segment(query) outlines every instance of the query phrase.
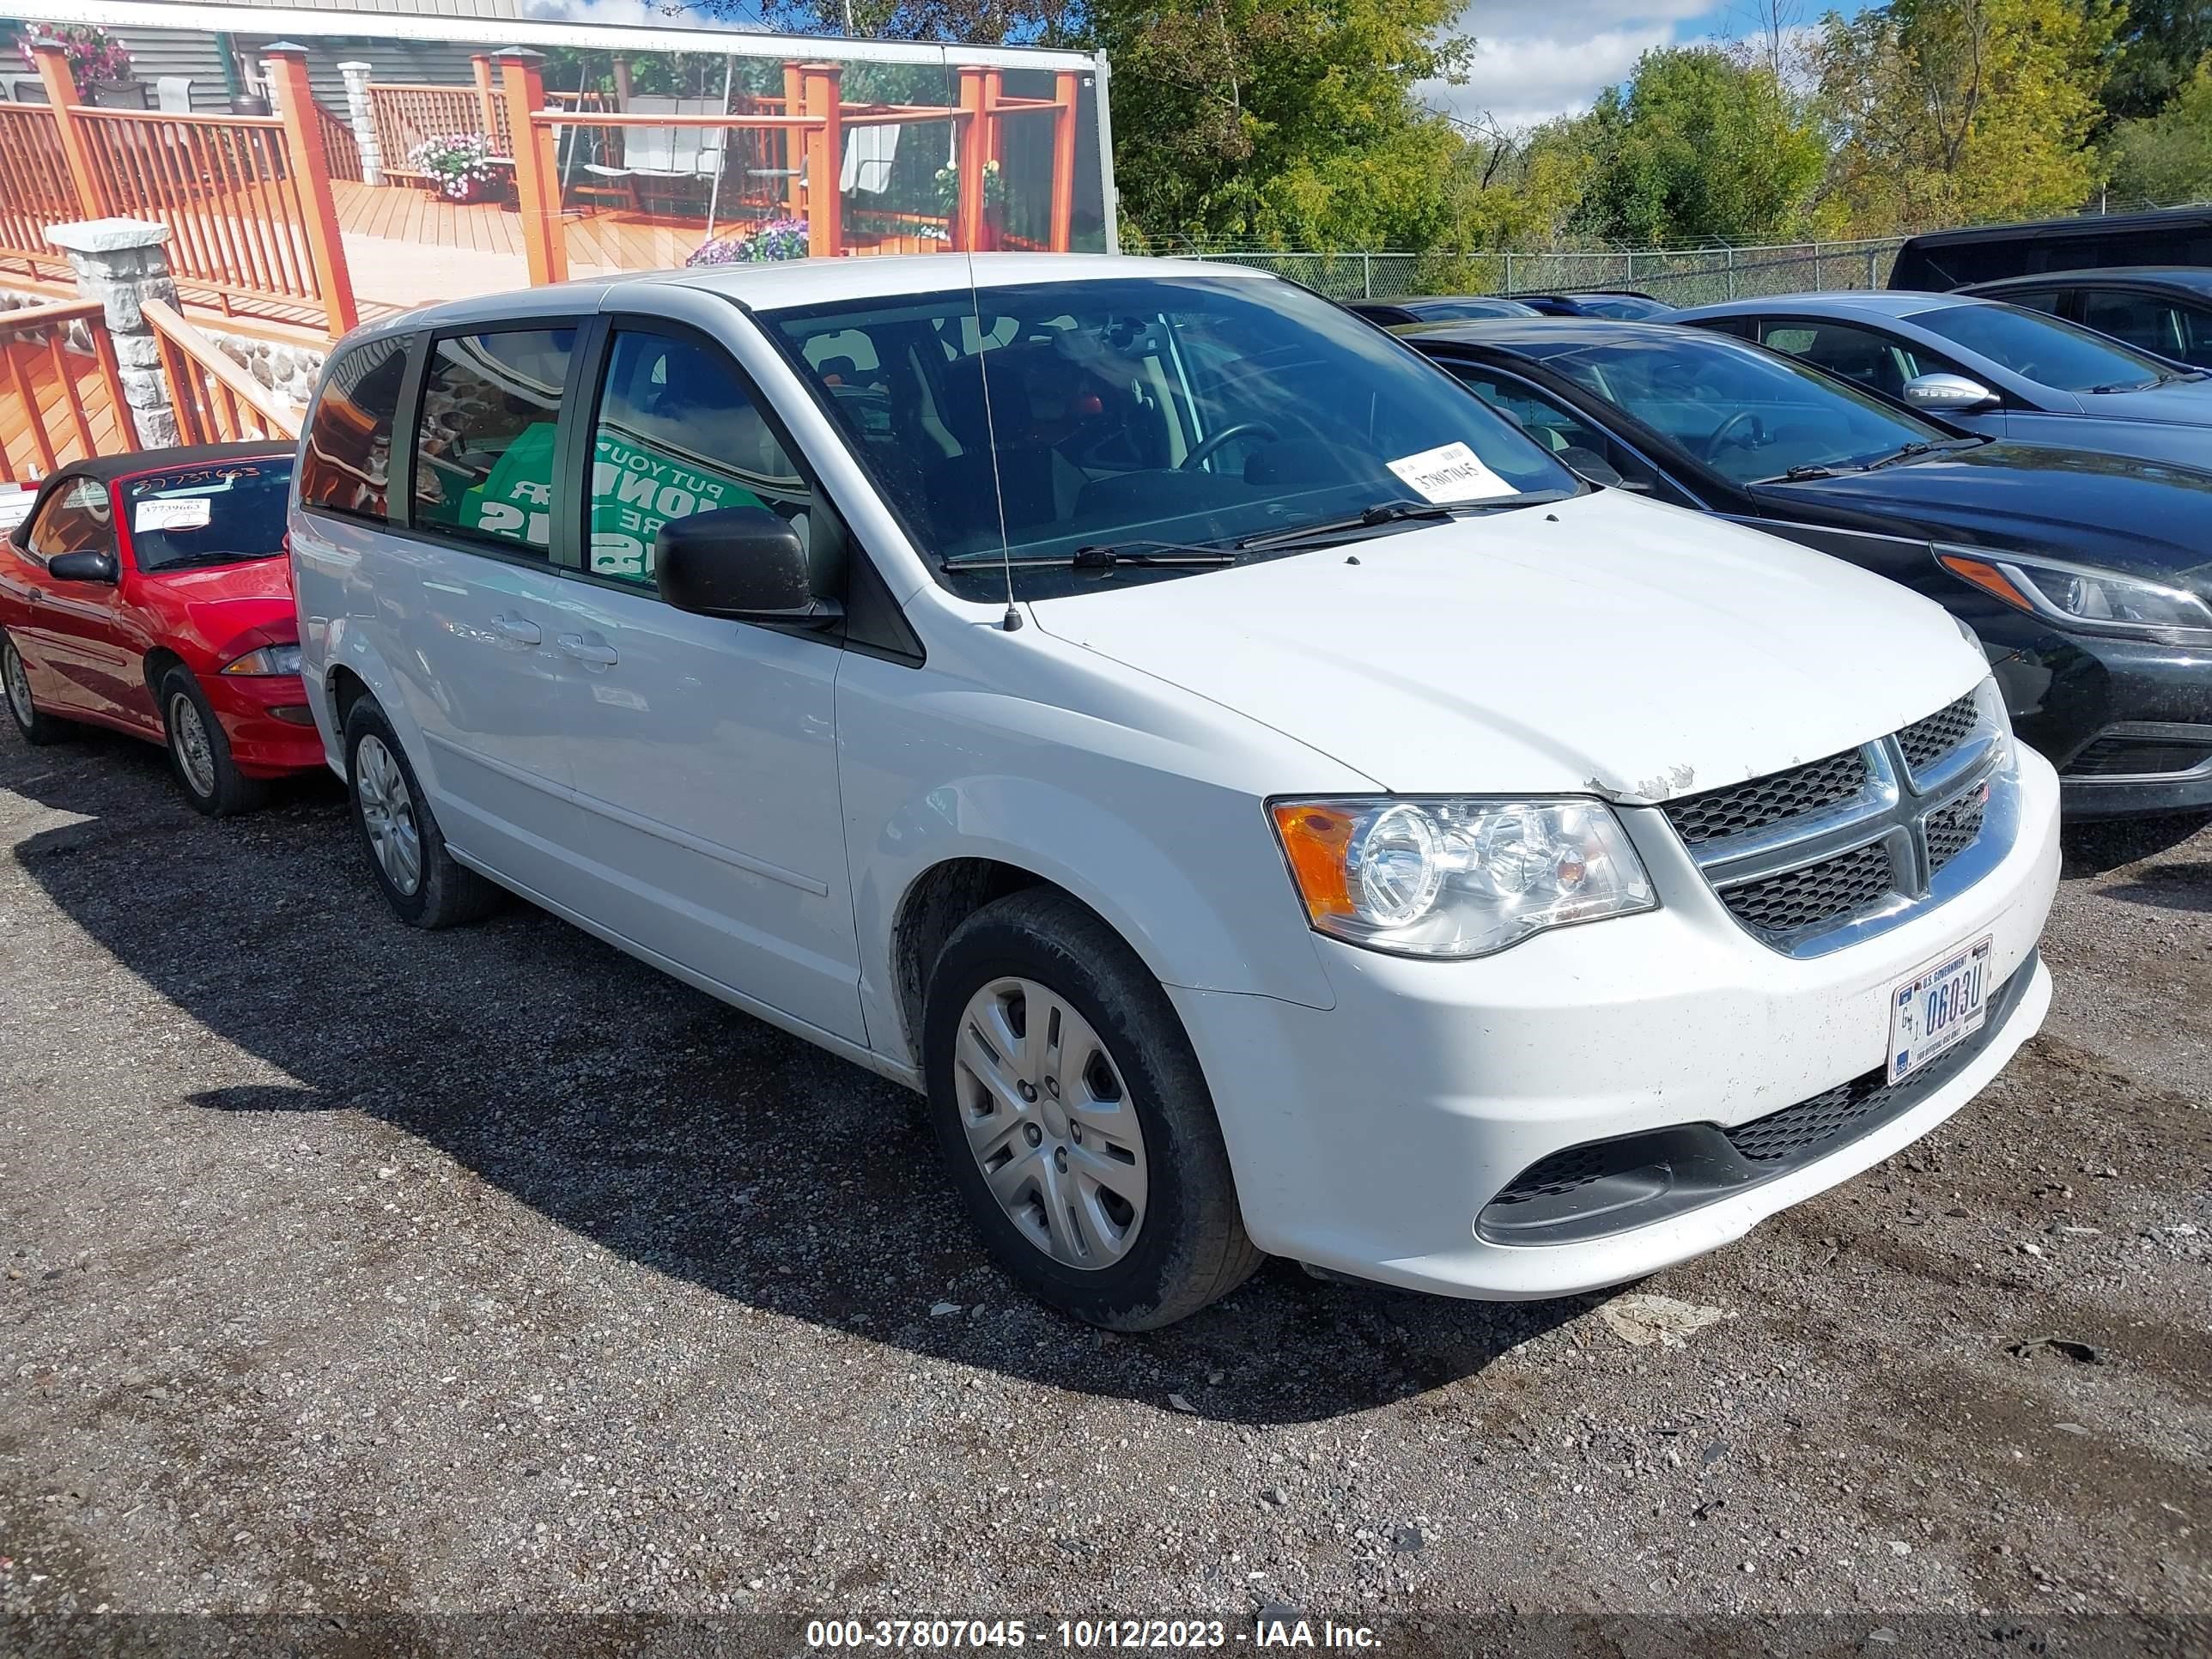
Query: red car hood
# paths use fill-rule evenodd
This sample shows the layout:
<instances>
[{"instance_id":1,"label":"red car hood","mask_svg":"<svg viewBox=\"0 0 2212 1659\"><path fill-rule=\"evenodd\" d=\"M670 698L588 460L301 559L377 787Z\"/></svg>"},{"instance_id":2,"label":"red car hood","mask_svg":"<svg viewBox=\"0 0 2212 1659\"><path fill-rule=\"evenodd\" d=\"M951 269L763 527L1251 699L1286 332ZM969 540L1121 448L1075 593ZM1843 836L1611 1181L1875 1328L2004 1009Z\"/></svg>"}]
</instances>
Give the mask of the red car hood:
<instances>
[{"instance_id":1,"label":"red car hood","mask_svg":"<svg viewBox=\"0 0 2212 1659\"><path fill-rule=\"evenodd\" d=\"M271 639L295 637L296 624L289 559L280 556L228 565L192 568L170 572L145 573L144 581L160 586L169 603L183 611L187 628L212 651L221 654L242 636L259 631Z\"/></svg>"}]
</instances>

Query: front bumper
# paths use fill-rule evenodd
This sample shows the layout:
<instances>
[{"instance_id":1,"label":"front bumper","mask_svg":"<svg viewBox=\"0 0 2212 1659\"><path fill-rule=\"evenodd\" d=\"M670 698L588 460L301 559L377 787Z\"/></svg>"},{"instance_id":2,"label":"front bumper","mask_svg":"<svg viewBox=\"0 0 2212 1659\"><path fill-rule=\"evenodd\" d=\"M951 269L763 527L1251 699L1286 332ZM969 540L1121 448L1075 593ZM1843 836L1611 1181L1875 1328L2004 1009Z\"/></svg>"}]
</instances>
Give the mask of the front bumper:
<instances>
[{"instance_id":1,"label":"front bumper","mask_svg":"<svg viewBox=\"0 0 2212 1659\"><path fill-rule=\"evenodd\" d=\"M1498 956L1468 963L1413 962L1316 939L1337 1000L1328 1011L1236 994L1171 990L1212 1086L1249 1231L1262 1249L1360 1278L1449 1294L1510 1300L1573 1294L1638 1277L1731 1241L1768 1216L1886 1158L1964 1106L2039 1027L2050 1002L2050 977L2033 954L2058 877L2057 781L2047 763L2023 750L2018 765L2019 828L2011 846L1972 886L1888 931L1820 957L1790 957L1759 943L1733 920L1654 811L1623 812L1662 899L1657 911L1544 933ZM1989 933L1996 982L2024 976L2008 1008L1995 1008L1974 1056L1939 1085L1822 1156L1656 1221L1562 1243L1516 1244L1484 1237L1476 1218L1498 1191L1547 1155L1582 1144L1692 1124L1740 1126L1820 1095L1886 1064L1892 988L1955 947Z\"/></svg>"},{"instance_id":2,"label":"front bumper","mask_svg":"<svg viewBox=\"0 0 2212 1659\"><path fill-rule=\"evenodd\" d=\"M300 677L282 675L256 676L214 674L204 676L200 682L228 742L235 765L247 776L268 778L323 769L324 748L309 708L307 691Z\"/></svg>"},{"instance_id":3,"label":"front bumper","mask_svg":"<svg viewBox=\"0 0 2212 1659\"><path fill-rule=\"evenodd\" d=\"M1975 618L1990 648L2007 653L1992 662L2019 738L2050 758L2061 774L2063 812L2069 821L2212 809L2212 768L2195 767L2159 776L2095 771L2098 748L2151 732L2185 733L2212 729L2212 652L2148 641L2056 634L2032 617Z\"/></svg>"}]
</instances>

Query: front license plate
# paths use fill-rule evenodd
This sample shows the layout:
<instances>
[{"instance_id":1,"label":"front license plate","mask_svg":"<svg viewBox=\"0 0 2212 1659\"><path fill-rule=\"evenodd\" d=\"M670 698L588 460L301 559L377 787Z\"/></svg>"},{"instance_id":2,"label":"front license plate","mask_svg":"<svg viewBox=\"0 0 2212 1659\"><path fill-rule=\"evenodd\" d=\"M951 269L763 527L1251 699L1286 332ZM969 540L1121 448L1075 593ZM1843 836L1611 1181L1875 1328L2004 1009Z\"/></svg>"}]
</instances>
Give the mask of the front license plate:
<instances>
[{"instance_id":1,"label":"front license plate","mask_svg":"<svg viewBox=\"0 0 2212 1659\"><path fill-rule=\"evenodd\" d=\"M1890 1035L1887 1081L1893 1085L1980 1030L1985 1019L1991 986L1992 938L1985 935L1942 959L1941 963L1896 987L1890 1000Z\"/></svg>"}]
</instances>

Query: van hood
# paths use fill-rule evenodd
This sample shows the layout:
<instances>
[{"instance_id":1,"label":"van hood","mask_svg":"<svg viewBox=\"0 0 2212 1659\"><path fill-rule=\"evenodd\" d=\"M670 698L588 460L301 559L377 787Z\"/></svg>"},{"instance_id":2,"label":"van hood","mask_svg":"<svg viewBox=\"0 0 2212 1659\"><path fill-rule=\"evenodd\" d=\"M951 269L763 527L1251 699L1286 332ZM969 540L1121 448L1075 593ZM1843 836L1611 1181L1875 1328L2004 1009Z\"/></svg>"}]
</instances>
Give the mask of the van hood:
<instances>
[{"instance_id":1,"label":"van hood","mask_svg":"<svg viewBox=\"0 0 2212 1659\"><path fill-rule=\"evenodd\" d=\"M1032 602L1032 616L1046 632L1235 709L1308 744L1394 793L1595 793L1627 804L1651 804L1819 759L1911 723L1965 694L1988 670L1946 611L1888 581L1771 537L1611 490L1565 501L1436 524L1231 568Z\"/></svg>"}]
</instances>

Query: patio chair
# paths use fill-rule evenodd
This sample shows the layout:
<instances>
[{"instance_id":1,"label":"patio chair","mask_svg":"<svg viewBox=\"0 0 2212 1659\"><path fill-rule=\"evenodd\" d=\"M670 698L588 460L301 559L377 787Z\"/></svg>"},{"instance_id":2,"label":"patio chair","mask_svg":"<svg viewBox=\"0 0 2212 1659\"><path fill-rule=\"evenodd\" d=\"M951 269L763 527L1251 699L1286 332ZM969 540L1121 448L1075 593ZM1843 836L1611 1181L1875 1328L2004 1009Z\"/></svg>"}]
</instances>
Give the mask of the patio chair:
<instances>
[{"instance_id":1,"label":"patio chair","mask_svg":"<svg viewBox=\"0 0 2212 1659\"><path fill-rule=\"evenodd\" d=\"M191 96L192 77L176 76L164 76L156 78L157 106L163 112L188 115L193 112Z\"/></svg>"},{"instance_id":2,"label":"patio chair","mask_svg":"<svg viewBox=\"0 0 2212 1659\"><path fill-rule=\"evenodd\" d=\"M848 134L841 167L840 191L846 195L859 192L882 195L890 186L902 128L896 125L853 127Z\"/></svg>"},{"instance_id":3,"label":"patio chair","mask_svg":"<svg viewBox=\"0 0 2212 1659\"><path fill-rule=\"evenodd\" d=\"M597 178L625 183L630 191L633 207L641 207L641 191L647 185L713 179L720 171L727 130L691 127L635 127L624 129L621 166L586 161L583 171ZM720 112L716 101L705 99L682 100L648 95L632 98L628 113L702 115Z\"/></svg>"}]
</instances>

